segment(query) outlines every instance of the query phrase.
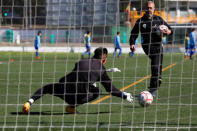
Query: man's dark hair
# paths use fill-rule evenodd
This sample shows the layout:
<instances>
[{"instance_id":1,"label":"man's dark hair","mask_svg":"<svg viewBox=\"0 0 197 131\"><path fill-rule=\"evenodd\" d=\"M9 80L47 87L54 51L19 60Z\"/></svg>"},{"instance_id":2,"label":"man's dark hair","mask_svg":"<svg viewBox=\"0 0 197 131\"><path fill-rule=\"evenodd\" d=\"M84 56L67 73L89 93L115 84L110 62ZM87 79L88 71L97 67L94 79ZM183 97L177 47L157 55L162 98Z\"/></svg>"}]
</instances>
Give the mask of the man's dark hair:
<instances>
[{"instance_id":1,"label":"man's dark hair","mask_svg":"<svg viewBox=\"0 0 197 131\"><path fill-rule=\"evenodd\" d=\"M191 32L195 31L195 27L194 29L193 27Z\"/></svg>"},{"instance_id":2,"label":"man's dark hair","mask_svg":"<svg viewBox=\"0 0 197 131\"><path fill-rule=\"evenodd\" d=\"M38 31L37 35L38 33L38 35L42 33L41 31Z\"/></svg>"},{"instance_id":3,"label":"man's dark hair","mask_svg":"<svg viewBox=\"0 0 197 131\"><path fill-rule=\"evenodd\" d=\"M119 33L121 32L117 32L117 35L121 34Z\"/></svg>"},{"instance_id":4,"label":"man's dark hair","mask_svg":"<svg viewBox=\"0 0 197 131\"><path fill-rule=\"evenodd\" d=\"M96 59L102 59L102 57L105 53L107 55L108 54L108 50L105 48L100 47L98 48L94 51L94 55L93 58Z\"/></svg>"},{"instance_id":5,"label":"man's dark hair","mask_svg":"<svg viewBox=\"0 0 197 131\"><path fill-rule=\"evenodd\" d=\"M87 31L87 34L91 33L89 32L91 31Z\"/></svg>"}]
</instances>

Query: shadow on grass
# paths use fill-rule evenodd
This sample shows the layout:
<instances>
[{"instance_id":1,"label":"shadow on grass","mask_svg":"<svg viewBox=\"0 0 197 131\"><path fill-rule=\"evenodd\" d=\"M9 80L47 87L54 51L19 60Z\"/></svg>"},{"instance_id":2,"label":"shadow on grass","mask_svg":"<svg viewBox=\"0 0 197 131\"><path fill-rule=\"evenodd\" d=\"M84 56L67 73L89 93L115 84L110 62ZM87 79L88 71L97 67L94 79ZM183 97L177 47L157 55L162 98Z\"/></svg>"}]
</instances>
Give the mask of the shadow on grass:
<instances>
[{"instance_id":1,"label":"shadow on grass","mask_svg":"<svg viewBox=\"0 0 197 131\"><path fill-rule=\"evenodd\" d=\"M130 109L137 108L145 108L147 107L143 107L141 106L136 104L134 105L124 105L125 108L132 108Z\"/></svg>"},{"instance_id":2,"label":"shadow on grass","mask_svg":"<svg viewBox=\"0 0 197 131\"><path fill-rule=\"evenodd\" d=\"M47 115L45 116L50 115L75 115L73 114L61 112L55 112L47 111L43 111L41 112L30 112L29 115ZM88 115L94 114L92 115L96 114L94 115L103 114L108 114L111 112L93 112L89 113L80 113L76 115L85 115L90 114ZM27 115L22 113L22 112L12 112L9 114L14 115Z\"/></svg>"}]
</instances>

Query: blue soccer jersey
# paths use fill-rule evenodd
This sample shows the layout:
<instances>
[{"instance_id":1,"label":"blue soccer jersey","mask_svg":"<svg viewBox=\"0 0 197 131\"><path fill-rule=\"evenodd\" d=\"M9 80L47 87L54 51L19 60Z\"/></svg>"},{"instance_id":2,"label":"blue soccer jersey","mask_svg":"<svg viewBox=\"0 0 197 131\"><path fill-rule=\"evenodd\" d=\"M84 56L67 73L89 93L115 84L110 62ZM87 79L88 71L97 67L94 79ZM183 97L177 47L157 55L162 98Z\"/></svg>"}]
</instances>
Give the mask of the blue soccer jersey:
<instances>
[{"instance_id":1,"label":"blue soccer jersey","mask_svg":"<svg viewBox=\"0 0 197 131\"><path fill-rule=\"evenodd\" d=\"M40 46L40 36L36 36L34 45L37 50Z\"/></svg>"},{"instance_id":2,"label":"blue soccer jersey","mask_svg":"<svg viewBox=\"0 0 197 131\"><path fill-rule=\"evenodd\" d=\"M196 48L195 43L196 45L196 39L195 34L196 33L192 32L189 34L190 40L190 47L191 49L195 49Z\"/></svg>"},{"instance_id":3,"label":"blue soccer jersey","mask_svg":"<svg viewBox=\"0 0 197 131\"><path fill-rule=\"evenodd\" d=\"M114 40L114 44L115 48L121 48L120 41L120 36L116 35L118 36L115 36Z\"/></svg>"}]
</instances>

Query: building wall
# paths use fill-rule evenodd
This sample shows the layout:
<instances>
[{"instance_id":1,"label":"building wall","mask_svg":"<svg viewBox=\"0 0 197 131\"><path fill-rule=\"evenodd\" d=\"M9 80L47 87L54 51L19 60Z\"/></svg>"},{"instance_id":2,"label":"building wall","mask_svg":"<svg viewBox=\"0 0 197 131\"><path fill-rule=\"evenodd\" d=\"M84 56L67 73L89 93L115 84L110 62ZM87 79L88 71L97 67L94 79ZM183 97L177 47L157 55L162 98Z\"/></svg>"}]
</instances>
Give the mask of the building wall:
<instances>
[{"instance_id":1,"label":"building wall","mask_svg":"<svg viewBox=\"0 0 197 131\"><path fill-rule=\"evenodd\" d=\"M119 24L119 1L117 0L60 0L62 1L56 0L46 0L46 10L47 14L46 19L46 24L49 26L77 26L81 27L90 26L98 26L115 25Z\"/></svg>"}]
</instances>

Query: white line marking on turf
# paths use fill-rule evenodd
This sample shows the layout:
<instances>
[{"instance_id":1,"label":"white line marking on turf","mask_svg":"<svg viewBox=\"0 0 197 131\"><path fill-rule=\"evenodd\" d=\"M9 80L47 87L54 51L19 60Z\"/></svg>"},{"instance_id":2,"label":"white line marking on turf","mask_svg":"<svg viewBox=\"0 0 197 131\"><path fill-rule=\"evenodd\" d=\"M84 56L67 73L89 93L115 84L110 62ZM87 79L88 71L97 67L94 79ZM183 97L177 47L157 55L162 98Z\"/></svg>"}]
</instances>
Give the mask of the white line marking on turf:
<instances>
[{"instance_id":1,"label":"white line marking on turf","mask_svg":"<svg viewBox=\"0 0 197 131\"><path fill-rule=\"evenodd\" d=\"M5 62L0 62L0 64L8 64Z\"/></svg>"},{"instance_id":2,"label":"white line marking on turf","mask_svg":"<svg viewBox=\"0 0 197 131\"><path fill-rule=\"evenodd\" d=\"M141 128L145 129L148 128L153 129L151 128L158 129L187 129L191 128L193 129L197 129L197 126L168 126L170 127L166 126L160 126L162 127L156 126L142 126L144 127L140 126L126 126L118 124L109 124L111 125L106 124L106 125L99 126L99 128L110 128L108 127L113 128L117 127L126 128L138 128L143 129ZM53 128L74 128L72 127L79 128L93 128L98 127L97 125L93 126L88 125L90 126L84 125L86 126L76 126L78 125L72 126L40 126L39 124L39 128L50 128L48 127ZM38 126L0 126L0 128L17 128L15 127L20 128L38 128ZM123 122L122 124L124 124Z\"/></svg>"}]
</instances>

